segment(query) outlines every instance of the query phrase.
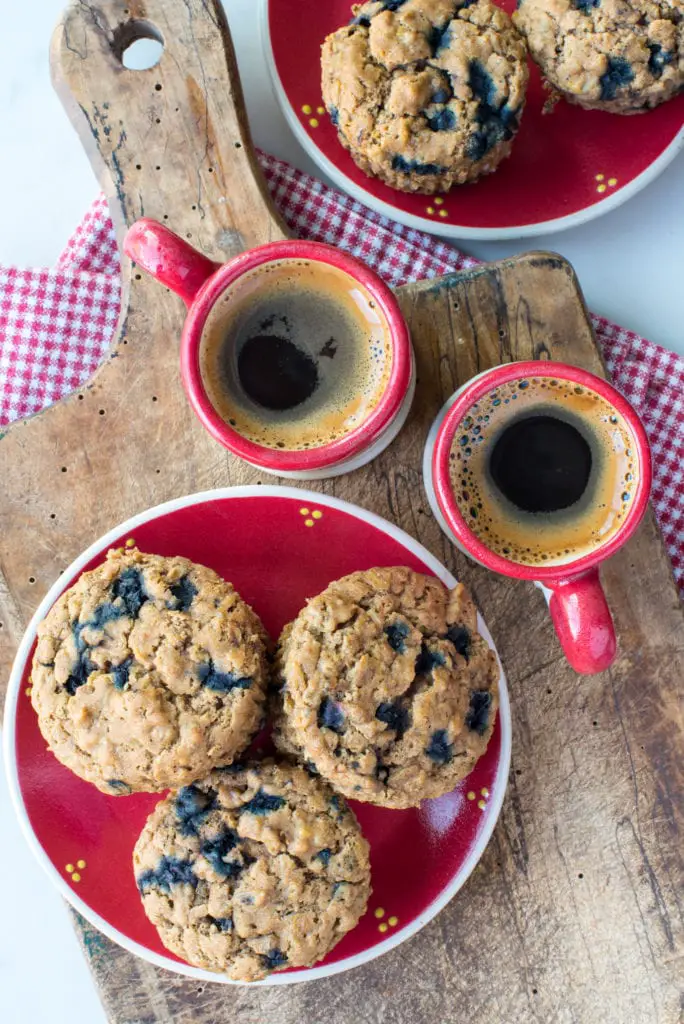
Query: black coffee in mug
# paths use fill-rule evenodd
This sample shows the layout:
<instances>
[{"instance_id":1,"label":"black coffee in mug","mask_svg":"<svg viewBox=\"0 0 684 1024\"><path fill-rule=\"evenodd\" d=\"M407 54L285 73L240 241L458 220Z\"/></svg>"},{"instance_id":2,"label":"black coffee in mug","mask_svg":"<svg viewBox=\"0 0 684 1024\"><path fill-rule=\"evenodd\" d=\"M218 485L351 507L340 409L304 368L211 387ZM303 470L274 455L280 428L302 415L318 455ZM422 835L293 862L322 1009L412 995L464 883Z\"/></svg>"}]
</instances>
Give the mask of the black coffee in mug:
<instances>
[{"instance_id":1,"label":"black coffee in mug","mask_svg":"<svg viewBox=\"0 0 684 1024\"><path fill-rule=\"evenodd\" d=\"M282 259L266 263L240 277L215 303L204 326L200 351L200 371L208 398L224 421L249 440L266 447L293 450L316 448L343 437L365 422L383 397L392 370L392 349L389 325L364 285L344 271L321 262L298 259Z\"/></svg>"},{"instance_id":2,"label":"black coffee in mug","mask_svg":"<svg viewBox=\"0 0 684 1024\"><path fill-rule=\"evenodd\" d=\"M634 459L628 426L610 403L586 387L549 377L533 377L499 386L473 406L455 434L450 453L450 475L454 496L467 525L490 550L523 565L560 564L588 554L611 538L623 522L635 489Z\"/></svg>"},{"instance_id":3,"label":"black coffee in mug","mask_svg":"<svg viewBox=\"0 0 684 1024\"><path fill-rule=\"evenodd\" d=\"M561 418L542 404L537 411L516 416L500 433L492 446L488 468L493 483L502 496L518 509L527 513L555 513L568 508L579 502L588 487L595 458L592 452L592 445L583 432L581 423L574 424L567 418Z\"/></svg>"}]
</instances>

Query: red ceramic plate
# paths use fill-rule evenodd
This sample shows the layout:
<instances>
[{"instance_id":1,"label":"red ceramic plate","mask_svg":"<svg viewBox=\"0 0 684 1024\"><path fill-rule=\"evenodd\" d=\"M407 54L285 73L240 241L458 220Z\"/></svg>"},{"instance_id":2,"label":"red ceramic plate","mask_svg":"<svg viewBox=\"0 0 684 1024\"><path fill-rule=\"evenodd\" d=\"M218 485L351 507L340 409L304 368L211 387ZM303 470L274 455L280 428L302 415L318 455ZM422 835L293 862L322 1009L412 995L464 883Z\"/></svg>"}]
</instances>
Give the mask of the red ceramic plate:
<instances>
[{"instance_id":1,"label":"red ceramic plate","mask_svg":"<svg viewBox=\"0 0 684 1024\"><path fill-rule=\"evenodd\" d=\"M142 826L159 797L152 794L118 798L105 795L64 768L47 749L27 693L36 628L58 596L84 570L101 563L107 549L133 537L141 549L165 555L180 554L211 567L230 580L260 615L273 638L309 598L338 576L377 565L403 564L438 577L448 586L456 584L452 576L416 541L384 520L350 504L295 488L258 486L214 491L175 500L134 517L96 542L65 571L41 603L22 642L13 670L6 705L6 765L13 801L30 846L64 897L102 932L132 952L157 965L203 980L224 981L228 979L189 966L165 950L142 910L132 871L132 849ZM501 705L492 741L471 775L452 793L414 810L394 811L353 803L371 849L373 894L367 914L322 963L311 969L282 972L260 984L279 984L327 976L372 959L408 938L434 916L459 889L473 869L491 836L503 799L509 769L511 736L510 713L504 676L500 676ZM479 629L492 645L483 621Z\"/></svg>"},{"instance_id":2,"label":"red ceramic plate","mask_svg":"<svg viewBox=\"0 0 684 1024\"><path fill-rule=\"evenodd\" d=\"M527 104L511 157L494 173L473 184L455 187L442 198L407 194L392 189L358 169L341 143L322 105L320 82L320 47L326 35L351 20L351 0L262 0L265 51L277 94L286 117L301 144L331 180L355 198L383 214L414 228L456 238L499 239L529 236L578 225L615 208L656 177L684 145L684 94L645 114L625 117L598 111L585 111L561 100L550 115L541 113L546 98L538 69L532 64ZM515 0L501 0L500 6L512 13Z\"/></svg>"}]
</instances>

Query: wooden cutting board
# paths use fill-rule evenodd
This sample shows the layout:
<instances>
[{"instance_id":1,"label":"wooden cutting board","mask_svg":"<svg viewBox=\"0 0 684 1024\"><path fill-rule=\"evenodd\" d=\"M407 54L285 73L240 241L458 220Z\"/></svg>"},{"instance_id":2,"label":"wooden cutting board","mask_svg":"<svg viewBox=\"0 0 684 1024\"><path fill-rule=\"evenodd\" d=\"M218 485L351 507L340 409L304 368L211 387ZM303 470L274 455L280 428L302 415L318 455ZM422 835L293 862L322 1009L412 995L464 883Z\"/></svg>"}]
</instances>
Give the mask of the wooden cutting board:
<instances>
[{"instance_id":1,"label":"wooden cutting board","mask_svg":"<svg viewBox=\"0 0 684 1024\"><path fill-rule=\"evenodd\" d=\"M603 370L573 269L556 254L534 253L398 290L417 348L418 386L411 417L396 442L367 468L317 486L383 515L414 535L473 589L497 643L509 680L513 711L513 769L501 819L480 866L459 896L415 938L368 966L319 982L282 988L230 988L191 981L149 965L110 943L75 914L75 923L109 1017L116 1024L513 1024L529 1021L592 1024L676 1024L680 1008L683 785L682 697L684 622L666 556L651 514L628 546L605 566L603 577L619 633L620 655L609 673L578 679L562 658L542 597L532 586L499 578L465 560L443 537L429 511L420 476L421 453L428 428L445 397L477 371L510 359L564 359L602 374ZM284 225L271 205L253 155L230 39L218 0L96 0L72 4L56 31L52 53L53 78L110 200L119 236L141 214L162 220L216 260L285 234ZM125 264L121 318L109 357L89 385L45 412L10 428L0 442L0 638L3 681L28 617L57 575L84 547L121 520L165 499L210 487L260 482L261 475L213 443L189 410L178 377L178 343L184 311L181 301ZM141 30L164 39L160 65L147 71L127 71L118 60L122 49Z\"/></svg>"}]
</instances>

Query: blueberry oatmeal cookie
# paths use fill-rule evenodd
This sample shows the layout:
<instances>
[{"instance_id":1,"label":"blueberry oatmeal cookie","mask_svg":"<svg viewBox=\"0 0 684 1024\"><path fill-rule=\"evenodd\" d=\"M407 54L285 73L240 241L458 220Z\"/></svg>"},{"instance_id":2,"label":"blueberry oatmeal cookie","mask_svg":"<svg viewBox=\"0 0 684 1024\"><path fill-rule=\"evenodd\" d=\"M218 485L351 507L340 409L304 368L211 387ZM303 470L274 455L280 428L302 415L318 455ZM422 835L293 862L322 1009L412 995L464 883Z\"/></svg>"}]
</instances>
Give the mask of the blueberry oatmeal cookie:
<instances>
[{"instance_id":1,"label":"blueberry oatmeal cookie","mask_svg":"<svg viewBox=\"0 0 684 1024\"><path fill-rule=\"evenodd\" d=\"M586 108L595 108L623 114L635 113L654 107L672 97L684 87L684 3L680 0L520 0L519 8L513 17L516 26L526 37L532 56L552 88L569 100Z\"/></svg>"},{"instance_id":2,"label":"blueberry oatmeal cookie","mask_svg":"<svg viewBox=\"0 0 684 1024\"><path fill-rule=\"evenodd\" d=\"M267 681L266 634L256 614L241 599L232 586L209 569L180 557L163 557L123 548L110 551L103 565L83 574L59 599L39 628L32 670L32 700L43 736L59 761L106 793L116 795L183 785L232 760L245 749L263 719Z\"/></svg>"},{"instance_id":3,"label":"blueberry oatmeal cookie","mask_svg":"<svg viewBox=\"0 0 684 1024\"><path fill-rule=\"evenodd\" d=\"M277 694L274 739L279 750L298 757L347 797L395 808L408 807L450 791L467 775L486 748L492 733L498 701L498 668L496 658L477 631L477 612L462 584L449 592L439 580L402 568L379 568L346 576L312 599L282 635L276 663L282 686Z\"/></svg>"},{"instance_id":4,"label":"blueberry oatmeal cookie","mask_svg":"<svg viewBox=\"0 0 684 1024\"><path fill-rule=\"evenodd\" d=\"M195 966L226 974L235 981L254 981L286 967L311 965L326 955L364 914L370 893L369 847L352 812L331 789L296 765L265 762L219 770L159 803L147 822L134 850L134 870L144 909L168 949Z\"/></svg>"},{"instance_id":5,"label":"blueberry oatmeal cookie","mask_svg":"<svg viewBox=\"0 0 684 1024\"><path fill-rule=\"evenodd\" d=\"M447 191L454 184L471 181L494 170L509 153L524 106L528 74L525 44L506 13L487 0L376 0L354 7L353 23L336 31L325 40L322 51L322 90L324 101L340 139L361 169L400 190L427 193Z\"/></svg>"}]
</instances>

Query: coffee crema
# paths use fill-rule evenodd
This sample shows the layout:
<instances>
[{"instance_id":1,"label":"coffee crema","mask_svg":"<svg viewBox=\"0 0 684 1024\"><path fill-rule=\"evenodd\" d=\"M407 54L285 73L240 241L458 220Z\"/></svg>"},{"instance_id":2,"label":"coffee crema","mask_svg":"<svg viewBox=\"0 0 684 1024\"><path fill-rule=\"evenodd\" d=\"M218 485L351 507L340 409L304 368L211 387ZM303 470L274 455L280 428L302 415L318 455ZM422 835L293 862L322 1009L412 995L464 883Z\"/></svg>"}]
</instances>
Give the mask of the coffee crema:
<instances>
[{"instance_id":1,"label":"coffee crema","mask_svg":"<svg viewBox=\"0 0 684 1024\"><path fill-rule=\"evenodd\" d=\"M244 438L270 449L303 450L321 447L346 436L365 422L380 402L389 381L392 365L392 350L389 324L365 287L348 273L319 261L284 259L264 264L230 284L211 309L203 330L200 348L200 371L207 396L219 416Z\"/></svg>"},{"instance_id":2,"label":"coffee crema","mask_svg":"<svg viewBox=\"0 0 684 1024\"><path fill-rule=\"evenodd\" d=\"M500 385L474 404L458 427L450 448L449 465L451 487L460 512L471 531L492 551L522 565L563 564L589 554L607 542L623 523L635 491L638 468L631 431L611 404L588 388L551 377L536 377Z\"/></svg>"}]
</instances>

